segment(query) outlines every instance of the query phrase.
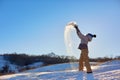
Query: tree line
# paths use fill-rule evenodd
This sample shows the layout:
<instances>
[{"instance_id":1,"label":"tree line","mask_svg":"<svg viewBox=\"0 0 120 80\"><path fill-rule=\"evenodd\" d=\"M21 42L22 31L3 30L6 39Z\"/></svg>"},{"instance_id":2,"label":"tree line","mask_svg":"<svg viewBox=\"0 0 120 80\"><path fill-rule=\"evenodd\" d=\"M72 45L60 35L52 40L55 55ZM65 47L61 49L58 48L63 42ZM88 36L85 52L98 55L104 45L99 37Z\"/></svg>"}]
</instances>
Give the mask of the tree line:
<instances>
[{"instance_id":1,"label":"tree line","mask_svg":"<svg viewBox=\"0 0 120 80\"><path fill-rule=\"evenodd\" d=\"M9 61L11 62L9 63L15 64L21 66L26 66L33 63L38 62L43 62L45 66L46 65L54 64L63 63L73 62L77 62L80 60L78 59L77 58L73 56L69 56L61 55L61 56L56 54L53 52L51 52L51 53L39 55L29 55L24 53L22 54L15 53L7 54L3 54L4 58L5 59ZM111 57L105 57L91 58L90 59L91 62L103 62L111 60L116 60L114 59L120 60L120 56L117 56L113 58Z\"/></svg>"},{"instance_id":2,"label":"tree line","mask_svg":"<svg viewBox=\"0 0 120 80\"><path fill-rule=\"evenodd\" d=\"M61 55L63 56L57 55L56 54L52 52L48 54L39 55L35 55L21 54L15 53L7 54L3 54L5 60L7 60L11 62L9 63L15 64L20 66L24 66L37 62L43 62L45 66L46 65L54 64L63 63L71 62L75 62L78 60L73 56L67 56Z\"/></svg>"}]
</instances>

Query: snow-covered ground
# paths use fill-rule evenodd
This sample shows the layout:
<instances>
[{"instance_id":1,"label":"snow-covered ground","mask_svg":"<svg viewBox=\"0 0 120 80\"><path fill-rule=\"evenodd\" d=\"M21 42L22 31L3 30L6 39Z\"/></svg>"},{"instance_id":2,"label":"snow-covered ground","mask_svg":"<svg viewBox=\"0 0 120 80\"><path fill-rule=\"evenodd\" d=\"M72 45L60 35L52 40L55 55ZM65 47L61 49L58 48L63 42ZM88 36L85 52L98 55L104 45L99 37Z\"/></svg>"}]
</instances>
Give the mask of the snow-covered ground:
<instances>
[{"instance_id":1,"label":"snow-covered ground","mask_svg":"<svg viewBox=\"0 0 120 80\"><path fill-rule=\"evenodd\" d=\"M78 68L78 63L74 63L68 64L70 63L59 64L47 66L31 70L20 73L9 75L0 76L0 80L120 80L120 60L115 60L113 61L109 61L102 64L96 66L92 66L93 72L92 74L88 74L84 71L79 72L77 68Z\"/></svg>"},{"instance_id":2,"label":"snow-covered ground","mask_svg":"<svg viewBox=\"0 0 120 80\"><path fill-rule=\"evenodd\" d=\"M45 64L42 62L35 62L35 63L28 65L28 67L33 68L37 68L42 66L43 65Z\"/></svg>"}]
</instances>

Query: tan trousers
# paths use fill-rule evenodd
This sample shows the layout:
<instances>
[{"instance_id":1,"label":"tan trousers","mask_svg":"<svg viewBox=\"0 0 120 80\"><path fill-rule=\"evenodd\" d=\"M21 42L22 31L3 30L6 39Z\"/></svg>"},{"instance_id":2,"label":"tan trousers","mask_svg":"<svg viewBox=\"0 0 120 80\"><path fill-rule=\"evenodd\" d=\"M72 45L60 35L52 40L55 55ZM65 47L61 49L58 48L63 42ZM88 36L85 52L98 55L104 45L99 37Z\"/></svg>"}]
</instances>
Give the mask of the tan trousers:
<instances>
[{"instance_id":1,"label":"tan trousers","mask_svg":"<svg viewBox=\"0 0 120 80\"><path fill-rule=\"evenodd\" d=\"M85 66L87 70L87 72L92 72L89 61L88 53L88 49L83 49L82 48L80 57L79 62L79 71L83 70L84 64L85 62Z\"/></svg>"}]
</instances>

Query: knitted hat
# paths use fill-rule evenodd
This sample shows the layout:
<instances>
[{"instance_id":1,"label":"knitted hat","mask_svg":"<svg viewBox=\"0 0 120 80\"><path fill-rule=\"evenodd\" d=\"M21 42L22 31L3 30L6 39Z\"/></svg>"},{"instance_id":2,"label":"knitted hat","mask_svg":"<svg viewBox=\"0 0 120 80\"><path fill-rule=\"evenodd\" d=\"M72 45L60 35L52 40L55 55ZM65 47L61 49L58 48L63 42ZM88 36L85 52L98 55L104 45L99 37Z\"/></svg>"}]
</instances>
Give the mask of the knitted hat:
<instances>
[{"instance_id":1,"label":"knitted hat","mask_svg":"<svg viewBox=\"0 0 120 80\"><path fill-rule=\"evenodd\" d=\"M89 33L86 35L96 38L96 37L95 33L94 35L90 33Z\"/></svg>"}]
</instances>

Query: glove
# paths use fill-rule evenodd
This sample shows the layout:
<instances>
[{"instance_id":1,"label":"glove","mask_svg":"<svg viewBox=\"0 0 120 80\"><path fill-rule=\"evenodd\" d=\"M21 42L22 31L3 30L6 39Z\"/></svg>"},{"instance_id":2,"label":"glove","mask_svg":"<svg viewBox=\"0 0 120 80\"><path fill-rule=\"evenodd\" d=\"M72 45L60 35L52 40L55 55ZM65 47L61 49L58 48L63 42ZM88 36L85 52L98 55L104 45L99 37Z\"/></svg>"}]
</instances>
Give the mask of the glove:
<instances>
[{"instance_id":1,"label":"glove","mask_svg":"<svg viewBox=\"0 0 120 80\"><path fill-rule=\"evenodd\" d=\"M78 25L74 25L74 28L78 29Z\"/></svg>"}]
</instances>

